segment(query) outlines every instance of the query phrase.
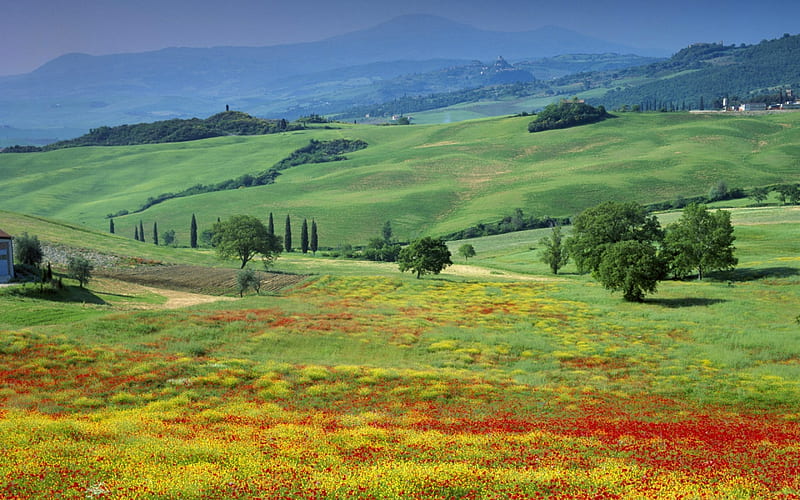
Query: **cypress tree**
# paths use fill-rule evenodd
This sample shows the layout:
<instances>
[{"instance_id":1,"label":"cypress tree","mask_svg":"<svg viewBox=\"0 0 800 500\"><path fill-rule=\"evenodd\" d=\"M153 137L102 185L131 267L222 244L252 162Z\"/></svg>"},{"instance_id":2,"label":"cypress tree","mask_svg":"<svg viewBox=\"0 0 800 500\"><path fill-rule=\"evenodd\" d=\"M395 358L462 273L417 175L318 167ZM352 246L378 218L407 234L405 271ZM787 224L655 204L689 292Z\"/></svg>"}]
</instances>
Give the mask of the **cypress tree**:
<instances>
[{"instance_id":1,"label":"cypress tree","mask_svg":"<svg viewBox=\"0 0 800 500\"><path fill-rule=\"evenodd\" d=\"M271 211L269 215L268 226L268 230L269 234L273 235L275 234L274 225L273 214Z\"/></svg>"},{"instance_id":2,"label":"cypress tree","mask_svg":"<svg viewBox=\"0 0 800 500\"><path fill-rule=\"evenodd\" d=\"M311 251L315 254L318 249L318 244L317 227L316 223L312 218L311 232L310 247Z\"/></svg>"},{"instance_id":3,"label":"cypress tree","mask_svg":"<svg viewBox=\"0 0 800 500\"><path fill-rule=\"evenodd\" d=\"M140 219L139 228L139 237L141 242L145 242L145 239L143 225L142 221Z\"/></svg>"},{"instance_id":4,"label":"cypress tree","mask_svg":"<svg viewBox=\"0 0 800 500\"><path fill-rule=\"evenodd\" d=\"M307 254L309 247L309 239L308 226L307 219L304 219L301 230L301 247L302 253Z\"/></svg>"},{"instance_id":5,"label":"cypress tree","mask_svg":"<svg viewBox=\"0 0 800 500\"><path fill-rule=\"evenodd\" d=\"M109 230L111 234L115 234L115 227L113 218L111 218L109 224Z\"/></svg>"},{"instance_id":6,"label":"cypress tree","mask_svg":"<svg viewBox=\"0 0 800 500\"><path fill-rule=\"evenodd\" d=\"M158 241L158 235L157 222L154 222L153 227L153 243L157 246L159 242Z\"/></svg>"},{"instance_id":7,"label":"cypress tree","mask_svg":"<svg viewBox=\"0 0 800 500\"><path fill-rule=\"evenodd\" d=\"M287 214L285 225L284 247L286 252L292 252L292 240L291 229L290 216Z\"/></svg>"},{"instance_id":8,"label":"cypress tree","mask_svg":"<svg viewBox=\"0 0 800 500\"><path fill-rule=\"evenodd\" d=\"M195 214L193 214L191 219L190 232L190 248L197 248L197 224Z\"/></svg>"},{"instance_id":9,"label":"cypress tree","mask_svg":"<svg viewBox=\"0 0 800 500\"><path fill-rule=\"evenodd\" d=\"M136 241L139 241L139 237L138 226L135 225L135 233L134 237Z\"/></svg>"}]
</instances>

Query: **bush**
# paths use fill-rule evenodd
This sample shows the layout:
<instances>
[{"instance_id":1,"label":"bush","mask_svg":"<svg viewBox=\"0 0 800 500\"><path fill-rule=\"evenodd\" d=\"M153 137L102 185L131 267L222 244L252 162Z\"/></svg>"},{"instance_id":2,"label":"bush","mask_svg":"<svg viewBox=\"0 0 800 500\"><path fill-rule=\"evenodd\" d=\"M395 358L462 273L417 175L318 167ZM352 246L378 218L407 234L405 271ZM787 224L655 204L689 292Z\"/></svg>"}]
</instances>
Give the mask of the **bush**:
<instances>
[{"instance_id":1,"label":"bush","mask_svg":"<svg viewBox=\"0 0 800 500\"><path fill-rule=\"evenodd\" d=\"M43 256L42 248L37 236L29 236L27 231L20 236L14 239L14 249L18 262L24 265L37 266L42 262Z\"/></svg>"}]
</instances>

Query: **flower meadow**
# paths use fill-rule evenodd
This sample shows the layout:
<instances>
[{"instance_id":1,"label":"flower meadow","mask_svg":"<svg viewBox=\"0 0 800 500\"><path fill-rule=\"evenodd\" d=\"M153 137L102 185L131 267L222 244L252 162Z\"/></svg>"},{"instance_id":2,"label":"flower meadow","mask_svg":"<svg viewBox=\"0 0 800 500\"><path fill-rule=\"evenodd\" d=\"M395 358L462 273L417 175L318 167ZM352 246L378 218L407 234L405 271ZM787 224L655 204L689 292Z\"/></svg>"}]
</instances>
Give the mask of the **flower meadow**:
<instances>
[{"instance_id":1,"label":"flower meadow","mask_svg":"<svg viewBox=\"0 0 800 500\"><path fill-rule=\"evenodd\" d=\"M704 298L691 314L674 306L689 285L675 284L662 303L626 305L594 299L602 295L591 282L468 282L381 277L329 277L325 275L278 296L258 297L169 311L111 309L98 312L77 324L71 321L0 331L0 498L799 498L800 490L800 346L796 327L777 327L775 310L763 311L761 300L796 307L800 298L783 283L745 283L731 290L704 284Z\"/></svg>"}]
</instances>

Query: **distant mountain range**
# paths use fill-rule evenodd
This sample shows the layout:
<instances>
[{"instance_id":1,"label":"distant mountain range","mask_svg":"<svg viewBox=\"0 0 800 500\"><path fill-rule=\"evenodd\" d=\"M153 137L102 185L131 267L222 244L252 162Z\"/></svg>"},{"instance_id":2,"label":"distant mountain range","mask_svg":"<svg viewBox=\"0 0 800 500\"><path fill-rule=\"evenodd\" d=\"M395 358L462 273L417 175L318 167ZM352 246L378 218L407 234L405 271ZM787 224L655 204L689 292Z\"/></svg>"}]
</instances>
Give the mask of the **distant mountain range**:
<instances>
[{"instance_id":1,"label":"distant mountain range","mask_svg":"<svg viewBox=\"0 0 800 500\"><path fill-rule=\"evenodd\" d=\"M556 27L544 27L532 31L512 33L486 31L433 16L414 15L400 17L376 27L311 43L263 47L170 48L151 52L97 56L70 54L57 58L28 74L0 78L0 131L0 141L15 130L28 129L27 135L45 135L47 140L74 137L93 127L164 119L203 116L222 110L226 104L250 113L271 118L296 118L290 114L323 107L333 97L355 96L349 105L360 102L364 87L403 75L429 72L479 61L493 61L502 55L509 61L550 57L570 53L635 53L637 49L608 42ZM370 99L390 99L398 96L377 94Z\"/></svg>"}]
</instances>

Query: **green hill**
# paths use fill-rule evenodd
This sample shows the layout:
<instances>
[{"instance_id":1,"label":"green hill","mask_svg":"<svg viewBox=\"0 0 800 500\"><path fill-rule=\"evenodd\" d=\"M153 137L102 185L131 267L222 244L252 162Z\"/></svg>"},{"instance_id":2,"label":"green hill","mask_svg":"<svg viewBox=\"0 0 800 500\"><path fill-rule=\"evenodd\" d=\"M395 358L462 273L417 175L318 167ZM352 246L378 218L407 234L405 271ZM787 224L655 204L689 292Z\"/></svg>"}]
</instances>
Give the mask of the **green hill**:
<instances>
[{"instance_id":1,"label":"green hill","mask_svg":"<svg viewBox=\"0 0 800 500\"><path fill-rule=\"evenodd\" d=\"M0 175L4 180L0 208L55 218L105 231L109 225L106 215L137 209L150 197L263 171L311 140L360 139L370 144L366 149L348 154L345 161L297 166L286 171L271 185L196 195L162 202L139 214L115 218L116 233L132 239L135 225L141 220L149 233L155 221L161 231L176 230L178 244L187 244L191 214L196 214L201 232L219 218L242 212L265 218L273 211L278 231L282 231L285 215L290 214L297 232L303 217L317 220L321 247L363 243L378 234L384 222L390 219L397 238L406 239L425 234L446 234L483 222L493 222L521 208L526 216L569 216L607 199L629 199L645 203L707 194L711 187L722 181L731 189L799 181L800 137L794 132L800 124L800 114L736 116L671 113L663 114L624 114L616 119L576 128L529 134L526 129L531 117L499 118L431 126L383 127L339 124L340 129L320 129L251 137L222 137L193 142L136 146L74 148L35 154L1 154Z\"/></svg>"}]
</instances>

